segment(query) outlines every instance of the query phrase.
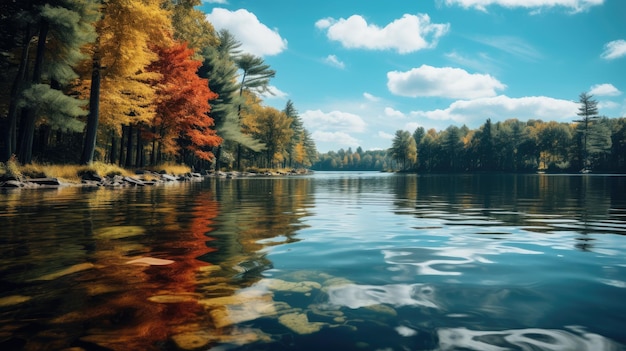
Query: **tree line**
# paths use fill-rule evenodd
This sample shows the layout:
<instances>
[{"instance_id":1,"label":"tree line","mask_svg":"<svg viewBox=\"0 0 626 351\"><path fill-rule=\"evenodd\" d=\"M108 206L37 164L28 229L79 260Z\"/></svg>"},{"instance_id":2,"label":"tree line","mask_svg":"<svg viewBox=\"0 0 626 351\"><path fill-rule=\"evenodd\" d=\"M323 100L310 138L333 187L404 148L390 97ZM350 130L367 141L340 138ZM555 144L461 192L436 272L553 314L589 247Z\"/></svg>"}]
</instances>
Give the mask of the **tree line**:
<instances>
[{"instance_id":1,"label":"tree line","mask_svg":"<svg viewBox=\"0 0 626 351\"><path fill-rule=\"evenodd\" d=\"M597 102L590 94L582 93L579 97L579 118L572 122L563 122L535 120L522 121L511 119L494 123L489 118L480 128L472 130L465 126L451 126L441 131L419 127L412 133L405 130L397 130L389 150L370 152L358 148L356 154L349 150L322 154L313 168L323 170L397 170L427 172L472 172L476 171L519 172L535 172L539 171L556 172L626 172L626 118L606 118L598 115Z\"/></svg>"},{"instance_id":2,"label":"tree line","mask_svg":"<svg viewBox=\"0 0 626 351\"><path fill-rule=\"evenodd\" d=\"M172 161L203 169L211 167L244 169L250 167L309 167L315 160L318 153L310 134L305 128L292 101L288 101L283 111L264 105L262 97L270 92L269 83L276 73L263 59L240 50L241 44L228 30L216 31L197 7L201 0L22 0L2 2L0 12L0 162L13 157L25 164L33 161L88 164L96 160L128 167L144 167Z\"/></svg>"}]
</instances>

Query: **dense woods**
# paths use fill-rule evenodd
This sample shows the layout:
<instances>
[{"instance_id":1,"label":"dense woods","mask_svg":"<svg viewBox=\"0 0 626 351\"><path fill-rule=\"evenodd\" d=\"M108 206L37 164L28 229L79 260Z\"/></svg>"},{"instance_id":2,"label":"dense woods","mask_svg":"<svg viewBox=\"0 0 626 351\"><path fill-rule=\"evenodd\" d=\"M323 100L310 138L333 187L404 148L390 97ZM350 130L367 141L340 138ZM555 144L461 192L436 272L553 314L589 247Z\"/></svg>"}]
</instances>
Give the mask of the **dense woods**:
<instances>
[{"instance_id":1,"label":"dense woods","mask_svg":"<svg viewBox=\"0 0 626 351\"><path fill-rule=\"evenodd\" d=\"M479 129L471 130L466 127L451 126L441 131L419 127L412 134L408 131L397 130L389 150L373 151L364 151L359 147L354 153L351 148L322 154L313 168L320 170L396 170L426 172L472 172L476 171L521 172L547 171L552 172L626 172L626 118L610 118L598 116L597 102L587 92L579 96L579 119L572 122L563 122L531 120L525 122L514 119L493 123L489 118Z\"/></svg>"},{"instance_id":2,"label":"dense woods","mask_svg":"<svg viewBox=\"0 0 626 351\"><path fill-rule=\"evenodd\" d=\"M466 127L451 126L441 131L431 129L427 131L420 127L411 134L407 131L397 131L392 144L389 150L373 151L363 151L360 147L355 150L341 150L320 155L320 159L312 168L320 170L402 170L424 172L471 172L475 171L530 172L542 171L553 172L626 172L626 118L609 118L596 116L597 108L589 109L589 99L595 107L594 101L584 93L584 102L581 94L581 111L579 120L569 123L551 121L531 120L524 122L514 119L493 123L488 119L479 129L471 130Z\"/></svg>"},{"instance_id":3,"label":"dense woods","mask_svg":"<svg viewBox=\"0 0 626 351\"><path fill-rule=\"evenodd\" d=\"M289 101L283 111L263 105L262 95L268 91L270 80L276 73L261 58L239 51L240 43L227 31L216 32L197 7L201 0L25 0L1 3L0 10L0 161L6 161L13 157L25 165L32 162L89 164L94 161L108 162L131 168L170 162L184 163L197 169L267 167L309 167L318 155L308 131L304 128L293 102Z\"/></svg>"}]
</instances>

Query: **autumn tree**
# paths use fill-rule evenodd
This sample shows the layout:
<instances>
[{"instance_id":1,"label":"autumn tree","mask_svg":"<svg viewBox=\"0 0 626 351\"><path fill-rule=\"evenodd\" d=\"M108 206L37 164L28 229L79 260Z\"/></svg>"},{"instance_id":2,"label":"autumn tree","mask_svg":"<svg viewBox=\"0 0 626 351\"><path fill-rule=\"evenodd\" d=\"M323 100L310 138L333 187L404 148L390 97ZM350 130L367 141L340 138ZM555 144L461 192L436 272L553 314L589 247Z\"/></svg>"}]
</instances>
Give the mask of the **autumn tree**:
<instances>
[{"instance_id":1,"label":"autumn tree","mask_svg":"<svg viewBox=\"0 0 626 351\"><path fill-rule=\"evenodd\" d=\"M180 42L186 42L188 47L192 49L199 54L203 48L210 47L218 45L219 41L213 27L206 19L206 14L196 7L202 4L201 0L171 0L165 3L165 7L171 11L172 21L174 32L174 39Z\"/></svg>"},{"instance_id":2,"label":"autumn tree","mask_svg":"<svg viewBox=\"0 0 626 351\"><path fill-rule=\"evenodd\" d=\"M177 154L180 161L186 159L186 151L191 151L194 157L208 161L214 157L210 150L221 142L221 138L217 136L213 119L208 115L210 108L209 101L215 99L218 95L210 91L207 80L199 77L197 71L202 62L193 59L194 51L185 44L177 43L167 48L159 48L155 49L160 59L149 66L149 70L159 73L161 78L157 84L156 114L152 124L151 136L153 143L153 148L151 160L153 164L161 160L161 154Z\"/></svg>"},{"instance_id":3,"label":"autumn tree","mask_svg":"<svg viewBox=\"0 0 626 351\"><path fill-rule=\"evenodd\" d=\"M155 88L151 82L160 78L158 74L147 70L148 66L159 58L152 50L153 46L168 46L172 36L171 20L168 12L162 8L160 0L140 0L136 1L120 0L109 0L104 3L102 19L97 24L98 38L92 49L92 57L91 78L85 78L83 83L90 96L90 108L87 122L85 143L80 163L90 163L93 158L96 141L96 134L101 124L115 136L119 136L124 125L129 126L127 150L129 156L131 151L128 146L132 146L132 126L150 122L154 116L155 108L154 100Z\"/></svg>"}]
</instances>

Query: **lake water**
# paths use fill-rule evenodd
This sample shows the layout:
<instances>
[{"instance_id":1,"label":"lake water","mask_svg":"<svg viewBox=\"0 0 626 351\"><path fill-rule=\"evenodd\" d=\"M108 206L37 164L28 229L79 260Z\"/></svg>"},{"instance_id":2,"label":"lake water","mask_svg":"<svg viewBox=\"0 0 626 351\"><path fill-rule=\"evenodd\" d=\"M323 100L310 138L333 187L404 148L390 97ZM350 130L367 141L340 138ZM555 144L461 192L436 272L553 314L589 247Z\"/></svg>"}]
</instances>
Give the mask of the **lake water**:
<instances>
[{"instance_id":1,"label":"lake water","mask_svg":"<svg viewBox=\"0 0 626 351\"><path fill-rule=\"evenodd\" d=\"M402 175L379 173L319 173L309 176L261 178L217 179L152 187L115 189L67 187L61 189L4 191L0 195L0 350L451 350L504 351L626 350L626 177L594 175Z\"/></svg>"}]
</instances>

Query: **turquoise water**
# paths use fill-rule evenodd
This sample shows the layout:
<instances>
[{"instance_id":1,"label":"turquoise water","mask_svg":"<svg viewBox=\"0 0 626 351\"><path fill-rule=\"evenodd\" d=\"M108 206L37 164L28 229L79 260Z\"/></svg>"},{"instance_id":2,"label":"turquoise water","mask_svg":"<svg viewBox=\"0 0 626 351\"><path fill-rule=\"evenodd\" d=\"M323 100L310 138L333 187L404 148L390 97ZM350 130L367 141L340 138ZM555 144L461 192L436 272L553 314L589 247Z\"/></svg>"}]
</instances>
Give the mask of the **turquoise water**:
<instances>
[{"instance_id":1,"label":"turquoise water","mask_svg":"<svg viewBox=\"0 0 626 351\"><path fill-rule=\"evenodd\" d=\"M215 179L149 188L28 190L0 193L0 349L5 350L473 350L482 351L525 350L626 350L626 177L594 175L411 175L320 172L310 176L270 178Z\"/></svg>"}]
</instances>

